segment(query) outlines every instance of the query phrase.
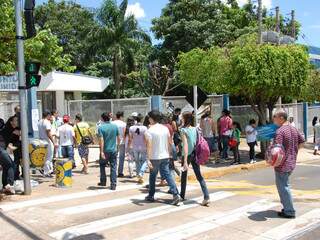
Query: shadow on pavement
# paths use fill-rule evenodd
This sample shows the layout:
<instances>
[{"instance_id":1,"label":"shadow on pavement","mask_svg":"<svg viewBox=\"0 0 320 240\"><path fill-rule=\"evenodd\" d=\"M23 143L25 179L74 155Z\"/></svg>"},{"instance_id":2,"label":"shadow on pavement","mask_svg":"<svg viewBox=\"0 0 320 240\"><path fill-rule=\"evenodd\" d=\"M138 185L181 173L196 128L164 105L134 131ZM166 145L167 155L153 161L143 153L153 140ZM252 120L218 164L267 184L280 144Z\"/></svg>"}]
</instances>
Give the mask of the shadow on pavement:
<instances>
[{"instance_id":1,"label":"shadow on pavement","mask_svg":"<svg viewBox=\"0 0 320 240\"><path fill-rule=\"evenodd\" d=\"M31 239L36 240L43 240L46 239L40 236L28 229L24 226L21 224L20 224L9 216L5 215L4 213L0 212L0 218L1 218L6 222L14 227L21 232L27 236Z\"/></svg>"},{"instance_id":2,"label":"shadow on pavement","mask_svg":"<svg viewBox=\"0 0 320 240\"><path fill-rule=\"evenodd\" d=\"M274 218L279 218L278 216L278 212L274 210L268 210L266 211L255 213L249 216L248 218L254 221L260 222L264 221L268 221L266 220Z\"/></svg>"},{"instance_id":3,"label":"shadow on pavement","mask_svg":"<svg viewBox=\"0 0 320 240\"><path fill-rule=\"evenodd\" d=\"M89 234L85 235L84 235L72 238L74 240L98 240L105 239L102 235L94 233Z\"/></svg>"}]
</instances>

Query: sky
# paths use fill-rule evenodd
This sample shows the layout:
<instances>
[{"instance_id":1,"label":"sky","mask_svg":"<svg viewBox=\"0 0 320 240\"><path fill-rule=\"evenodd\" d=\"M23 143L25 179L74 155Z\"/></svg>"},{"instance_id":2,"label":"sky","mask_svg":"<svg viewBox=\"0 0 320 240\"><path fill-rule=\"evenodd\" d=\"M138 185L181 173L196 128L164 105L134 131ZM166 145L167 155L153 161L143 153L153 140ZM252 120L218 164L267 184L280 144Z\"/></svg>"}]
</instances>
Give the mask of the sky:
<instances>
[{"instance_id":1,"label":"sky","mask_svg":"<svg viewBox=\"0 0 320 240\"><path fill-rule=\"evenodd\" d=\"M271 12L275 12L274 8L279 5L280 11L283 15L289 15L292 9L296 11L296 18L302 25L301 33L300 35L299 42L305 44L320 47L320 20L319 16L320 4L320 0L262 0L265 7ZM146 31L151 34L150 28L152 19L161 15L161 10L168 2L168 0L129 0L129 4L128 11L136 16L139 21L141 27ZM84 6L89 7L93 7L98 8L101 4L102 0L73 0L76 2ZM36 0L37 4L41 4L47 0ZM239 4L243 4L248 0L238 0Z\"/></svg>"}]
</instances>

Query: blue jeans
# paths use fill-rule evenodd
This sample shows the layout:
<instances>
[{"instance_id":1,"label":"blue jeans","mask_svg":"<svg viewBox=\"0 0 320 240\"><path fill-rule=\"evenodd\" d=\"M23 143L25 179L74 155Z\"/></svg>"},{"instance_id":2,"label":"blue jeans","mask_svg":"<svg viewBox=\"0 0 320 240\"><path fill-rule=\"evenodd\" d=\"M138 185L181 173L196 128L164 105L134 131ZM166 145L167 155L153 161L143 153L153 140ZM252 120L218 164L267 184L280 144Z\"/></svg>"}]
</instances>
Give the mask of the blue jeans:
<instances>
[{"instance_id":1,"label":"blue jeans","mask_svg":"<svg viewBox=\"0 0 320 240\"><path fill-rule=\"evenodd\" d=\"M201 173L200 166L196 163L194 154L192 154L188 156L188 166L191 164L197 179L201 187L204 197L205 200L209 200L209 193L207 188L206 183ZM181 177L181 192L180 194L183 199L185 198L185 195L187 183L187 175L188 171L183 171Z\"/></svg>"},{"instance_id":2,"label":"blue jeans","mask_svg":"<svg viewBox=\"0 0 320 240\"><path fill-rule=\"evenodd\" d=\"M110 163L110 181L111 187L116 187L117 183L117 154L116 152L113 152L109 153L105 153L105 158L107 159L101 159L99 160L100 170L100 183L104 185L105 185L107 181L106 177L106 173L105 169L108 162Z\"/></svg>"},{"instance_id":3,"label":"blue jeans","mask_svg":"<svg viewBox=\"0 0 320 240\"><path fill-rule=\"evenodd\" d=\"M221 158L223 159L227 159L228 157L228 150L229 146L228 145L230 137L228 136L223 136L225 135L221 136L222 140L222 154Z\"/></svg>"},{"instance_id":4,"label":"blue jeans","mask_svg":"<svg viewBox=\"0 0 320 240\"><path fill-rule=\"evenodd\" d=\"M136 165L136 172L137 176L143 176L145 172L147 167L146 156L147 155L146 151L137 150L133 150L133 154Z\"/></svg>"},{"instance_id":5,"label":"blue jeans","mask_svg":"<svg viewBox=\"0 0 320 240\"><path fill-rule=\"evenodd\" d=\"M207 142L210 149L211 154L212 153L216 151L217 149L214 135L213 137L206 138L205 136L205 139Z\"/></svg>"},{"instance_id":6,"label":"blue jeans","mask_svg":"<svg viewBox=\"0 0 320 240\"><path fill-rule=\"evenodd\" d=\"M154 197L155 191L155 185L158 172L160 171L161 176L166 180L174 196L178 195L179 193L177 188L175 182L170 173L169 166L169 161L168 159L164 159L162 160L151 160L151 162L153 167L154 168L150 169L149 182L149 195L150 197Z\"/></svg>"},{"instance_id":7,"label":"blue jeans","mask_svg":"<svg viewBox=\"0 0 320 240\"><path fill-rule=\"evenodd\" d=\"M119 161L118 172L119 176L121 174L123 174L124 167L125 155L125 144L120 144L119 147Z\"/></svg>"},{"instance_id":8,"label":"blue jeans","mask_svg":"<svg viewBox=\"0 0 320 240\"><path fill-rule=\"evenodd\" d=\"M291 193L289 181L289 177L291 174L291 172L284 173L276 171L275 172L276 184L280 198L281 203L283 206L283 212L287 215L291 216L295 216L295 210L293 205L293 201Z\"/></svg>"},{"instance_id":9,"label":"blue jeans","mask_svg":"<svg viewBox=\"0 0 320 240\"><path fill-rule=\"evenodd\" d=\"M72 145L70 146L61 146L61 154L63 158L68 158L68 159L73 161L74 163L74 149Z\"/></svg>"},{"instance_id":10,"label":"blue jeans","mask_svg":"<svg viewBox=\"0 0 320 240\"><path fill-rule=\"evenodd\" d=\"M11 158L6 150L1 147L0 148L0 165L1 165L3 169L2 176L2 183L4 188L7 184L8 184L12 186L14 185L14 180L15 166L14 162Z\"/></svg>"}]
</instances>

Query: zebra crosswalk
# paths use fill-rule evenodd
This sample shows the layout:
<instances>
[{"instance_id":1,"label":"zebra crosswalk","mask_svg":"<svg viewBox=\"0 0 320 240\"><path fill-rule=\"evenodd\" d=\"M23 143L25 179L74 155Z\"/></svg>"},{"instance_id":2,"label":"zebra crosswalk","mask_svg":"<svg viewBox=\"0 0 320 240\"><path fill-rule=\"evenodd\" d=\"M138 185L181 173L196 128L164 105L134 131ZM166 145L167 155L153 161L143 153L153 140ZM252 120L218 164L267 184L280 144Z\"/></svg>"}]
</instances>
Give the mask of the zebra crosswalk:
<instances>
[{"instance_id":1,"label":"zebra crosswalk","mask_svg":"<svg viewBox=\"0 0 320 240\"><path fill-rule=\"evenodd\" d=\"M233 239L260 240L288 240L320 227L320 206L313 205L309 207L301 203L297 203L297 209L301 209L297 218L292 220L280 219L276 217L276 211L280 209L280 203L266 197L242 196L230 191L219 191L210 193L211 207L203 207L199 204L203 199L200 187L192 184L188 189L189 199L185 201L179 207L168 204L172 196L166 193L167 188L162 188L160 192L156 192L156 197L161 200L154 203L148 203L144 201L145 192L139 185L122 185L115 191L104 189L80 192L5 204L1 205L3 213L21 219L33 229L39 229L47 234L49 238L61 240L76 239L149 240L220 239ZM51 205L55 207L47 207Z\"/></svg>"}]
</instances>

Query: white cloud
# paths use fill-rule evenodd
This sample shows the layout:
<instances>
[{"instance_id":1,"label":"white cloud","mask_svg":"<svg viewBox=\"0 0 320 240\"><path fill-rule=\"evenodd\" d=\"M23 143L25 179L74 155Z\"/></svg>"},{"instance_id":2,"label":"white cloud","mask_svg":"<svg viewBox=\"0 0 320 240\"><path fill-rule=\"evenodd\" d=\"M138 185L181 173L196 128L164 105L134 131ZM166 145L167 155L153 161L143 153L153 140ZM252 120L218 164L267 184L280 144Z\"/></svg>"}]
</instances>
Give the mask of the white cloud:
<instances>
[{"instance_id":1,"label":"white cloud","mask_svg":"<svg viewBox=\"0 0 320 240\"><path fill-rule=\"evenodd\" d=\"M272 6L272 0L262 0L262 2L263 6L267 8L268 9L270 9ZM237 0L238 4L241 6L242 6L247 3L248 3L248 0ZM225 1L226 3L226 0L222 0ZM256 2L255 4L257 4Z\"/></svg>"},{"instance_id":2,"label":"white cloud","mask_svg":"<svg viewBox=\"0 0 320 240\"><path fill-rule=\"evenodd\" d=\"M145 17L146 15L145 16L145 12L144 10L139 2L132 4L130 4L128 5L126 13L126 16L134 15L136 19L140 19Z\"/></svg>"}]
</instances>

